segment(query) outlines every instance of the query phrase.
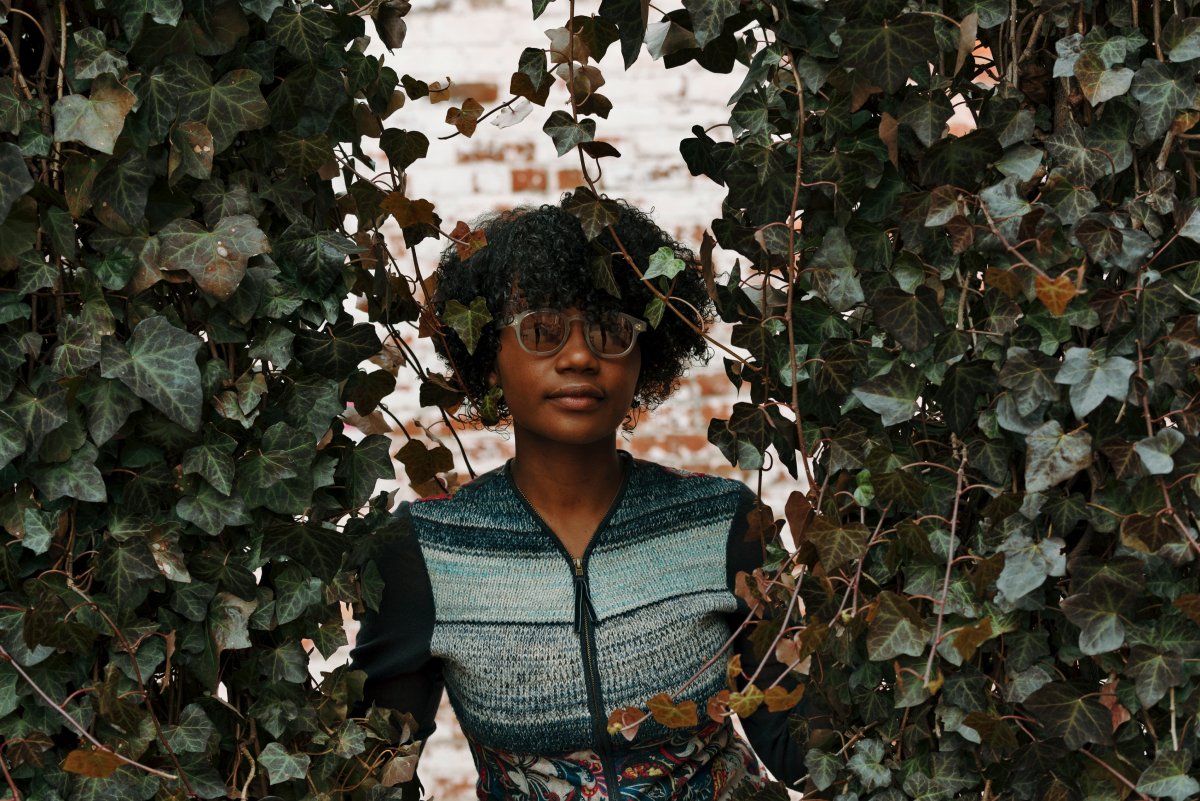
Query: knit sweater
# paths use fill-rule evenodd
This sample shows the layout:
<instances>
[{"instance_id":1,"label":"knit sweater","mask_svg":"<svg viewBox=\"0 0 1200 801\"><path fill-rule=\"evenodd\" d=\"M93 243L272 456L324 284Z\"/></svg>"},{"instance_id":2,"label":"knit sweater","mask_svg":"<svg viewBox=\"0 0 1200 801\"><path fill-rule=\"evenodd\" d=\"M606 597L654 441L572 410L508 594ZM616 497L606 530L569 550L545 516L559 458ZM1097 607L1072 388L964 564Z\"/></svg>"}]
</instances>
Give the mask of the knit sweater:
<instances>
[{"instance_id":1,"label":"knit sweater","mask_svg":"<svg viewBox=\"0 0 1200 801\"><path fill-rule=\"evenodd\" d=\"M444 683L479 771L478 797L577 801L723 798L745 781L756 787L765 781L758 760L729 724L706 717L706 700L725 687L724 660L718 660L675 699L695 701L700 715L696 727L669 730L649 717L631 741L605 730L609 713L618 707L641 706L655 694L676 691L718 651L748 610L732 591L735 575L762 563L762 543L744 536L755 496L740 482L676 471L628 457L622 487L580 560L575 560L518 492L506 466L479 477L451 496L403 505L397 513L407 519L409 531L375 559L385 583L379 612L364 614L352 665L367 672L367 700L416 714L419 739L429 735ZM793 782L805 772L798 749L791 749L785 714L763 710L742 721L753 746L777 778ZM748 655L750 645L743 636L735 646Z\"/></svg>"}]
</instances>

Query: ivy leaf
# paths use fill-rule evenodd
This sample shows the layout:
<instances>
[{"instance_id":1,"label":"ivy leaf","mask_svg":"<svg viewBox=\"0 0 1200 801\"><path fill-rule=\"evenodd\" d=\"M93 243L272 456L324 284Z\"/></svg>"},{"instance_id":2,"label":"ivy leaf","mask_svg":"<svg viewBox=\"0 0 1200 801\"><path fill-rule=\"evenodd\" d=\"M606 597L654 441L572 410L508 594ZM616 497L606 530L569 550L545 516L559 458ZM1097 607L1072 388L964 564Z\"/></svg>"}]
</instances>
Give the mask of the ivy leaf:
<instances>
[{"instance_id":1,"label":"ivy leaf","mask_svg":"<svg viewBox=\"0 0 1200 801\"><path fill-rule=\"evenodd\" d=\"M420 132L389 128L385 130L379 139L379 145L387 157L390 166L398 170L405 170L416 161L427 156L429 144L428 138Z\"/></svg>"},{"instance_id":2,"label":"ivy leaf","mask_svg":"<svg viewBox=\"0 0 1200 801\"><path fill-rule=\"evenodd\" d=\"M1027 436L1026 473L1026 491L1039 492L1067 480L1092 463L1091 435L1083 430L1065 434L1058 420L1050 420L1037 427Z\"/></svg>"},{"instance_id":3,"label":"ivy leaf","mask_svg":"<svg viewBox=\"0 0 1200 801\"><path fill-rule=\"evenodd\" d=\"M1137 645L1130 649L1124 672L1135 680L1135 691L1139 702L1147 709L1153 706L1166 696L1170 688L1179 686L1185 678L1183 659L1178 656L1160 652L1148 646Z\"/></svg>"},{"instance_id":4,"label":"ivy leaf","mask_svg":"<svg viewBox=\"0 0 1200 801\"><path fill-rule=\"evenodd\" d=\"M289 565L275 578L276 600L275 613L278 624L283 625L297 619L308 609L321 603L323 599L323 585L320 579L309 575L296 565Z\"/></svg>"},{"instance_id":5,"label":"ivy leaf","mask_svg":"<svg viewBox=\"0 0 1200 801\"><path fill-rule=\"evenodd\" d=\"M866 791L889 786L892 780L891 772L883 763L885 749L881 741L871 738L860 740L855 746L855 752L847 762L847 766L859 779Z\"/></svg>"},{"instance_id":6,"label":"ivy leaf","mask_svg":"<svg viewBox=\"0 0 1200 801\"><path fill-rule=\"evenodd\" d=\"M167 742L173 751L187 753L199 753L207 751L210 739L218 731L199 703L193 703L186 706L180 715L179 724L164 728L164 734Z\"/></svg>"},{"instance_id":7,"label":"ivy leaf","mask_svg":"<svg viewBox=\"0 0 1200 801\"><path fill-rule=\"evenodd\" d=\"M1062 737L1069 749L1078 750L1088 742L1106 746L1111 743L1111 713L1096 697L1095 690L1081 683L1053 682L1038 690L1026 699L1024 704L1030 715L1053 737Z\"/></svg>"},{"instance_id":8,"label":"ivy leaf","mask_svg":"<svg viewBox=\"0 0 1200 801\"><path fill-rule=\"evenodd\" d=\"M1136 791L1156 798L1169 797L1177 801L1186 801L1200 793L1200 782L1190 772L1192 757L1190 751L1183 749L1172 751L1165 748L1159 748L1152 764L1137 778Z\"/></svg>"},{"instance_id":9,"label":"ivy leaf","mask_svg":"<svg viewBox=\"0 0 1200 801\"><path fill-rule=\"evenodd\" d=\"M858 561L865 553L867 543L870 537L870 532L864 525L856 523L839 524L827 517L818 517L813 520L805 531L806 539L816 546L822 567L828 573Z\"/></svg>"},{"instance_id":10,"label":"ivy leaf","mask_svg":"<svg viewBox=\"0 0 1200 801\"><path fill-rule=\"evenodd\" d=\"M251 522L240 494L227 495L222 493L204 481L200 481L195 494L184 495L176 504L175 511L180 518L195 525L212 536L217 536L228 526L246 525Z\"/></svg>"},{"instance_id":11,"label":"ivy leaf","mask_svg":"<svg viewBox=\"0 0 1200 801\"><path fill-rule=\"evenodd\" d=\"M1011 534L998 550L1005 555L1004 566L996 581L997 589L1009 603L1013 603L1040 587L1048 576L1063 576L1066 570L1066 559L1063 553L1065 542L1059 538L1051 536L1035 542L1019 531Z\"/></svg>"},{"instance_id":12,"label":"ivy leaf","mask_svg":"<svg viewBox=\"0 0 1200 801\"><path fill-rule=\"evenodd\" d=\"M155 181L152 163L139 151L131 150L123 156L109 162L96 177L92 193L98 216L102 216L110 227L131 230L141 227L144 217L150 189ZM110 219L115 214L118 220Z\"/></svg>"},{"instance_id":13,"label":"ivy leaf","mask_svg":"<svg viewBox=\"0 0 1200 801\"><path fill-rule=\"evenodd\" d=\"M917 92L907 94L900 108L899 122L911 128L923 146L930 147L945 135L948 120L953 116L954 109L944 92Z\"/></svg>"},{"instance_id":14,"label":"ivy leaf","mask_svg":"<svg viewBox=\"0 0 1200 801\"><path fill-rule=\"evenodd\" d=\"M76 79L93 79L105 73L109 73L118 78L128 67L128 60L120 54L107 48L107 40L104 32L96 28L89 27L76 31L73 35L75 46L74 73Z\"/></svg>"},{"instance_id":15,"label":"ivy leaf","mask_svg":"<svg viewBox=\"0 0 1200 801\"><path fill-rule=\"evenodd\" d=\"M258 762L267 773L271 785L294 779L304 779L307 775L310 762L309 755L302 753L289 753L284 746L277 742L272 742L262 749L258 758Z\"/></svg>"},{"instance_id":16,"label":"ivy leaf","mask_svg":"<svg viewBox=\"0 0 1200 801\"><path fill-rule=\"evenodd\" d=\"M222 218L210 233L194 220L185 219L175 220L165 226L159 233L159 266L165 270L179 270L187 272L204 292L222 301L228 300L236 290L245 274L249 258L270 251L269 242L251 215L236 215Z\"/></svg>"},{"instance_id":17,"label":"ivy leaf","mask_svg":"<svg viewBox=\"0 0 1200 801\"><path fill-rule=\"evenodd\" d=\"M954 364L949 368L935 397L942 409L945 422L950 429L963 435L974 422L979 403L994 393L997 379L991 362L979 359Z\"/></svg>"},{"instance_id":18,"label":"ivy leaf","mask_svg":"<svg viewBox=\"0 0 1200 801\"><path fill-rule=\"evenodd\" d=\"M730 17L738 13L740 9L740 0L684 0L684 6L691 16L693 32L696 38L697 45L702 48L721 34L725 21Z\"/></svg>"},{"instance_id":19,"label":"ivy leaf","mask_svg":"<svg viewBox=\"0 0 1200 801\"><path fill-rule=\"evenodd\" d=\"M98 455L96 446L86 441L65 463L34 468L29 474L33 482L44 495L46 500L53 500L63 497L69 497L84 501L103 503L107 498L105 484L102 476L95 463Z\"/></svg>"},{"instance_id":20,"label":"ivy leaf","mask_svg":"<svg viewBox=\"0 0 1200 801\"><path fill-rule=\"evenodd\" d=\"M184 453L181 466L182 474L198 474L221 494L229 495L233 488L234 468L232 453L238 444L236 440L218 431L213 431L205 443L191 448Z\"/></svg>"},{"instance_id":21,"label":"ivy leaf","mask_svg":"<svg viewBox=\"0 0 1200 801\"><path fill-rule=\"evenodd\" d=\"M0 225L7 218L15 202L33 188L35 183L17 145L10 143L0 143Z\"/></svg>"},{"instance_id":22,"label":"ivy leaf","mask_svg":"<svg viewBox=\"0 0 1200 801\"><path fill-rule=\"evenodd\" d=\"M922 285L917 287L914 293L910 294L898 288L884 287L873 296L871 306L876 322L909 351L919 351L931 344L935 336L946 328L936 294L931 288Z\"/></svg>"},{"instance_id":23,"label":"ivy leaf","mask_svg":"<svg viewBox=\"0 0 1200 801\"><path fill-rule=\"evenodd\" d=\"M149 590L148 582L160 578L160 572L144 537L136 535L121 543L107 543L106 552L100 561L100 574L109 592L120 607L135 608L146 596Z\"/></svg>"},{"instance_id":24,"label":"ivy leaf","mask_svg":"<svg viewBox=\"0 0 1200 801\"><path fill-rule=\"evenodd\" d=\"M675 251L667 245L651 254L648 267L643 275L644 280L648 281L654 278L663 277L671 279L687 268L685 262L675 256Z\"/></svg>"},{"instance_id":25,"label":"ivy leaf","mask_svg":"<svg viewBox=\"0 0 1200 801\"><path fill-rule=\"evenodd\" d=\"M183 0L125 0L118 4L114 4L113 13L119 14L123 28L131 41L137 38L142 30L145 16L149 15L154 22L164 26L175 27L183 17Z\"/></svg>"},{"instance_id":26,"label":"ivy leaf","mask_svg":"<svg viewBox=\"0 0 1200 801\"><path fill-rule=\"evenodd\" d=\"M55 142L78 142L103 153L112 154L115 143L124 126L125 119L137 101L135 95L109 75L105 74L93 81L89 96L74 94L64 97L52 106Z\"/></svg>"},{"instance_id":27,"label":"ivy leaf","mask_svg":"<svg viewBox=\"0 0 1200 801\"><path fill-rule=\"evenodd\" d=\"M187 57L180 60L177 66L180 81L184 87L178 99L178 112L180 119L203 123L213 135L214 151L218 154L227 149L239 132L265 127L270 121L270 110L260 90L261 76L251 70L239 69L231 71L214 83L208 66L201 58ZM281 9L276 13L290 13Z\"/></svg>"},{"instance_id":28,"label":"ivy leaf","mask_svg":"<svg viewBox=\"0 0 1200 801\"><path fill-rule=\"evenodd\" d=\"M869 658L873 661L887 661L902 655L918 657L923 654L932 631L928 624L923 620L907 598L885 590L877 598L878 605L868 629L866 644Z\"/></svg>"},{"instance_id":29,"label":"ivy leaf","mask_svg":"<svg viewBox=\"0 0 1200 801\"><path fill-rule=\"evenodd\" d=\"M1060 366L1056 360L1039 352L1017 347L1009 349L1004 365L999 372L998 379L1000 385L1009 389L1011 396L1016 403L1018 413L1024 416L1031 414L1044 402L1057 400L1059 393L1058 387L1054 382L1054 371Z\"/></svg>"},{"instance_id":30,"label":"ivy leaf","mask_svg":"<svg viewBox=\"0 0 1200 801\"><path fill-rule=\"evenodd\" d=\"M925 381L921 371L902 362L896 362L888 373L872 378L854 388L853 393L865 406L880 415L884 426L890 426L905 422L913 417L917 411L917 401L925 387Z\"/></svg>"},{"instance_id":31,"label":"ivy leaf","mask_svg":"<svg viewBox=\"0 0 1200 801\"><path fill-rule=\"evenodd\" d=\"M841 27L842 45L840 53L842 62L861 71L868 80L890 93L895 93L908 79L911 71L939 58L933 22L928 16L906 13L893 22L883 24L853 23Z\"/></svg>"},{"instance_id":32,"label":"ivy leaf","mask_svg":"<svg viewBox=\"0 0 1200 801\"><path fill-rule=\"evenodd\" d=\"M202 400L201 377L195 357L202 344L198 337L175 327L163 316L154 316L142 320L135 328L127 350L114 342L105 339L101 362L101 373L104 378L118 378L137 395L161 411L169 418L190 431L199 430Z\"/></svg>"},{"instance_id":33,"label":"ivy leaf","mask_svg":"<svg viewBox=\"0 0 1200 801\"><path fill-rule=\"evenodd\" d=\"M1080 347L1072 347L1067 350L1061 367L1055 378L1056 383L1070 386L1070 397L1072 408L1077 418L1082 419L1108 397L1123 402L1128 392L1130 378L1136 370L1136 365L1129 360L1118 356L1106 357L1102 352Z\"/></svg>"},{"instance_id":34,"label":"ivy leaf","mask_svg":"<svg viewBox=\"0 0 1200 801\"><path fill-rule=\"evenodd\" d=\"M99 446L109 441L124 425L131 414L143 407L139 398L118 380L98 377L93 374L80 392L80 397L87 409L87 427L93 442Z\"/></svg>"},{"instance_id":35,"label":"ivy leaf","mask_svg":"<svg viewBox=\"0 0 1200 801\"><path fill-rule=\"evenodd\" d=\"M684 728L696 726L698 719L698 711L695 701L685 700L677 703L666 693L661 693L647 700L647 707L656 721L668 728Z\"/></svg>"},{"instance_id":36,"label":"ivy leaf","mask_svg":"<svg viewBox=\"0 0 1200 801\"><path fill-rule=\"evenodd\" d=\"M475 297L469 307L456 300L447 301L443 314L443 321L458 335L469 353L473 354L480 338L484 327L494 319L487 308L486 301L481 297Z\"/></svg>"},{"instance_id":37,"label":"ivy leaf","mask_svg":"<svg viewBox=\"0 0 1200 801\"><path fill-rule=\"evenodd\" d=\"M1122 620L1129 595L1125 589L1113 582L1101 581L1091 586L1087 592L1074 594L1060 602L1060 607L1067 618L1080 629L1079 646L1083 653L1090 656L1117 651L1125 643L1125 626Z\"/></svg>"},{"instance_id":38,"label":"ivy leaf","mask_svg":"<svg viewBox=\"0 0 1200 801\"><path fill-rule=\"evenodd\" d=\"M1074 75L1079 82L1082 91L1091 105L1095 106L1124 94L1129 90L1134 76L1133 71L1123 66L1110 68L1100 56L1091 52L1084 52L1074 66Z\"/></svg>"},{"instance_id":39,"label":"ivy leaf","mask_svg":"<svg viewBox=\"0 0 1200 801\"><path fill-rule=\"evenodd\" d=\"M595 136L596 124L594 120L586 118L576 123L568 112L561 110L556 110L550 115L543 127L543 131L549 135L554 142L558 156L564 155L578 144L594 141Z\"/></svg>"},{"instance_id":40,"label":"ivy leaf","mask_svg":"<svg viewBox=\"0 0 1200 801\"><path fill-rule=\"evenodd\" d=\"M1174 468L1174 461L1171 456L1182 447L1186 439L1182 432L1174 428L1162 428L1151 437L1146 437L1134 444L1134 448L1147 472L1151 475L1165 475L1171 473Z\"/></svg>"},{"instance_id":41,"label":"ivy leaf","mask_svg":"<svg viewBox=\"0 0 1200 801\"><path fill-rule=\"evenodd\" d=\"M311 63L317 61L323 53L326 42L335 36L337 32L331 14L317 4L308 4L294 10L284 7L279 8L273 13L267 26L266 35L267 41L281 46L291 55L301 61Z\"/></svg>"},{"instance_id":42,"label":"ivy leaf","mask_svg":"<svg viewBox=\"0 0 1200 801\"><path fill-rule=\"evenodd\" d=\"M365 438L351 449L347 448L339 460L335 475L349 491L352 507L368 500L378 480L395 480L396 473L389 451L391 441L388 437L376 434Z\"/></svg>"},{"instance_id":43,"label":"ivy leaf","mask_svg":"<svg viewBox=\"0 0 1200 801\"><path fill-rule=\"evenodd\" d=\"M299 524L280 526L267 531L264 539L263 550L264 557L288 556L304 566L314 575L326 582L331 581L340 567L347 548L346 536L334 528L311 522Z\"/></svg>"},{"instance_id":44,"label":"ivy leaf","mask_svg":"<svg viewBox=\"0 0 1200 801\"><path fill-rule=\"evenodd\" d=\"M832 785L841 771L843 766L841 758L834 754L813 748L807 752L805 758L805 764L809 771L809 776L818 791L823 791Z\"/></svg>"},{"instance_id":45,"label":"ivy leaf","mask_svg":"<svg viewBox=\"0 0 1200 801\"><path fill-rule=\"evenodd\" d=\"M1157 138L1163 135L1171 125L1177 111L1188 107L1193 103L1196 93L1194 70L1185 65L1169 65L1153 59L1145 59L1133 78L1130 93L1140 102L1140 115L1148 137Z\"/></svg>"}]
</instances>

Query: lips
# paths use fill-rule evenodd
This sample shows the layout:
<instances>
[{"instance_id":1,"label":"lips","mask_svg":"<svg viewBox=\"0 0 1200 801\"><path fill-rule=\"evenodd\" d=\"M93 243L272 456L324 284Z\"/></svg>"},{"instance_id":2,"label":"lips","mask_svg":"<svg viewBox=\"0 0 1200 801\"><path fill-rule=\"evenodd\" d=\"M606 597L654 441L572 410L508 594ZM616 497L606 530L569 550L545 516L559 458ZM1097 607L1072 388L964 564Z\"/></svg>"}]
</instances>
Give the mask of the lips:
<instances>
[{"instance_id":1,"label":"lips","mask_svg":"<svg viewBox=\"0 0 1200 801\"><path fill-rule=\"evenodd\" d=\"M561 387L549 393L547 398L559 405L570 409L581 410L592 408L600 403L606 395L600 388L586 384L574 384Z\"/></svg>"}]
</instances>

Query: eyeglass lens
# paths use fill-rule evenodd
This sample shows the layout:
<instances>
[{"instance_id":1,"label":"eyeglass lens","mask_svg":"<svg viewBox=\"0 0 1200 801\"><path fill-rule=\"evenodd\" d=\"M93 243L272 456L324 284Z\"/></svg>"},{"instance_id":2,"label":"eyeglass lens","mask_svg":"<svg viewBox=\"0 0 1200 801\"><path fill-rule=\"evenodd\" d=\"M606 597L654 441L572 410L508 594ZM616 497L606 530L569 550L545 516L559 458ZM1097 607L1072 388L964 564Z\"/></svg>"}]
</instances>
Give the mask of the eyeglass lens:
<instances>
[{"instance_id":1,"label":"eyeglass lens","mask_svg":"<svg viewBox=\"0 0 1200 801\"><path fill-rule=\"evenodd\" d=\"M565 313L557 311L536 311L525 316L521 322L519 333L523 347L534 353L548 353L560 347L569 335L570 321ZM585 335L592 350L599 355L622 355L631 348L636 332L632 323L620 315L611 314L595 318L589 317L584 321Z\"/></svg>"}]
</instances>

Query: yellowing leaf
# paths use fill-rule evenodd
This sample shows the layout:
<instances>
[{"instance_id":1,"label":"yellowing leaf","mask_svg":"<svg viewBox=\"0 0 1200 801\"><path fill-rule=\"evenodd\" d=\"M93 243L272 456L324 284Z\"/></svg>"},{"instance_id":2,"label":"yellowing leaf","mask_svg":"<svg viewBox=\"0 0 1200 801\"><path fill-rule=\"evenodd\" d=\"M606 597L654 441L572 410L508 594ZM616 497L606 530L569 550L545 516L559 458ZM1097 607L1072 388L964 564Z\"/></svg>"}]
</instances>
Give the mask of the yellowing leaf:
<instances>
[{"instance_id":1,"label":"yellowing leaf","mask_svg":"<svg viewBox=\"0 0 1200 801\"><path fill-rule=\"evenodd\" d=\"M1056 316L1061 316L1070 302L1077 293L1075 285L1068 275L1063 274L1052 280L1040 275L1035 276L1035 290L1038 298L1047 309Z\"/></svg>"},{"instance_id":2,"label":"yellowing leaf","mask_svg":"<svg viewBox=\"0 0 1200 801\"><path fill-rule=\"evenodd\" d=\"M76 749L68 753L62 765L63 770L92 778L101 779L110 777L121 764L121 760L113 753L107 750L89 749Z\"/></svg>"},{"instance_id":3,"label":"yellowing leaf","mask_svg":"<svg viewBox=\"0 0 1200 801\"><path fill-rule=\"evenodd\" d=\"M743 691L730 693L729 704L730 710L742 718L752 715L763 702L765 697L762 691L753 684L748 684Z\"/></svg>"},{"instance_id":4,"label":"yellowing leaf","mask_svg":"<svg viewBox=\"0 0 1200 801\"><path fill-rule=\"evenodd\" d=\"M75 141L107 154L112 154L116 140L123 128L125 119L137 100L136 96L107 72L94 80L89 95L68 95L57 102L53 107L55 142Z\"/></svg>"},{"instance_id":5,"label":"yellowing leaf","mask_svg":"<svg viewBox=\"0 0 1200 801\"><path fill-rule=\"evenodd\" d=\"M791 709L799 703L805 693L806 685L799 684L789 692L782 687L778 686L768 688L763 695L769 712L777 712Z\"/></svg>"},{"instance_id":6,"label":"yellowing leaf","mask_svg":"<svg viewBox=\"0 0 1200 801\"><path fill-rule=\"evenodd\" d=\"M708 700L706 710L709 718L718 722L722 722L728 717L729 711L730 691L724 688Z\"/></svg>"},{"instance_id":7,"label":"yellowing leaf","mask_svg":"<svg viewBox=\"0 0 1200 801\"><path fill-rule=\"evenodd\" d=\"M648 700L647 705L654 719L668 728L684 728L697 725L698 720L697 704L689 699L676 704L668 693L661 693Z\"/></svg>"},{"instance_id":8,"label":"yellowing leaf","mask_svg":"<svg viewBox=\"0 0 1200 801\"><path fill-rule=\"evenodd\" d=\"M628 740L632 740L636 735L641 723L645 717L646 712L636 707L626 707L615 709L609 716L607 730L610 735L620 733Z\"/></svg>"}]
</instances>

